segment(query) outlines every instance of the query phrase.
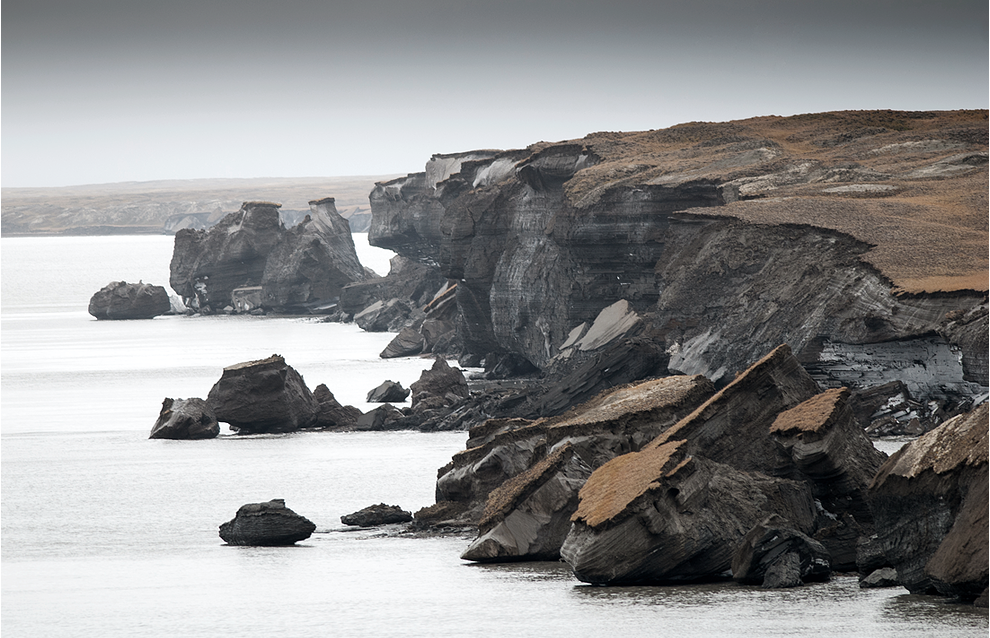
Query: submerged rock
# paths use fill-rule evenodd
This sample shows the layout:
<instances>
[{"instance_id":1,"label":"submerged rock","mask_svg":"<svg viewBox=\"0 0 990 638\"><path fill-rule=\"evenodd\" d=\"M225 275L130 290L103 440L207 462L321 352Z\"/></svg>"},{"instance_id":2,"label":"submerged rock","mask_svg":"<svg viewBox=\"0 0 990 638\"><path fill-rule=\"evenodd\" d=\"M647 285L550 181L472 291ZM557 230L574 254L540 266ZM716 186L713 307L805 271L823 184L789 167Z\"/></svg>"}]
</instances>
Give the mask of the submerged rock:
<instances>
[{"instance_id":1,"label":"submerged rock","mask_svg":"<svg viewBox=\"0 0 990 638\"><path fill-rule=\"evenodd\" d=\"M286 507L284 499L274 499L268 502L248 504L241 506L232 520L222 524L219 529L219 535L228 545L263 546L281 546L290 545L309 538L316 528L315 524Z\"/></svg>"},{"instance_id":2,"label":"submerged rock","mask_svg":"<svg viewBox=\"0 0 990 638\"><path fill-rule=\"evenodd\" d=\"M275 354L267 359L245 362L224 368L221 378L210 391L207 402L214 411L218 420L229 424L231 428L241 434L288 432L310 427L316 423L320 410L319 404L297 371L287 364L282 356Z\"/></svg>"},{"instance_id":3,"label":"submerged rock","mask_svg":"<svg viewBox=\"0 0 990 638\"><path fill-rule=\"evenodd\" d=\"M164 287L145 283L130 284L124 281L116 281L107 285L91 297L88 308L89 314L101 320L148 319L171 312L171 303L167 292Z\"/></svg>"},{"instance_id":4,"label":"submerged rock","mask_svg":"<svg viewBox=\"0 0 990 638\"><path fill-rule=\"evenodd\" d=\"M199 398L181 399L166 398L163 402L160 414L150 433L149 439L178 439L182 440L215 438L219 435L220 427L214 412L204 400Z\"/></svg>"},{"instance_id":5,"label":"submerged rock","mask_svg":"<svg viewBox=\"0 0 990 638\"><path fill-rule=\"evenodd\" d=\"M868 497L876 522L877 539L888 561L896 569L899 582L912 593L939 593L971 602L988 586L988 405L984 403L972 412L958 416L903 447L886 461L870 486Z\"/></svg>"},{"instance_id":6,"label":"submerged rock","mask_svg":"<svg viewBox=\"0 0 990 638\"><path fill-rule=\"evenodd\" d=\"M350 514L341 516L341 523L351 526L370 527L398 523L410 522L413 518L411 513L396 505L388 505L381 503L376 505L372 505Z\"/></svg>"}]
</instances>

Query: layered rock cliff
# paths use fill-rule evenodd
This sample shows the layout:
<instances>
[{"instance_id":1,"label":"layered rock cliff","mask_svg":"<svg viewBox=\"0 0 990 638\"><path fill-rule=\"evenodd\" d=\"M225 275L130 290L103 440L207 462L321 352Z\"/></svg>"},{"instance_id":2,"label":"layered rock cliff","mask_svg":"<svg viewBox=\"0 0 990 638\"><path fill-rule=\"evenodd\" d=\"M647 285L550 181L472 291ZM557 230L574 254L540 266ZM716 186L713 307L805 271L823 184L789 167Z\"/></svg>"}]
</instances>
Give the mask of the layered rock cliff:
<instances>
[{"instance_id":1,"label":"layered rock cliff","mask_svg":"<svg viewBox=\"0 0 990 638\"><path fill-rule=\"evenodd\" d=\"M621 299L645 318L644 332L667 353L660 371L703 374L722 386L779 343L787 343L820 385L864 388L900 379L935 423L943 406L968 407L987 387L987 111L916 113L877 111L760 118L719 124L690 123L659 131L592 134L583 139L508 151L481 151L432 157L424 172L378 184L370 197L373 215L369 242L439 268L444 276L457 281L458 331L467 351L481 357L514 352L546 372L562 367L560 354L572 330Z\"/></svg>"}]
</instances>

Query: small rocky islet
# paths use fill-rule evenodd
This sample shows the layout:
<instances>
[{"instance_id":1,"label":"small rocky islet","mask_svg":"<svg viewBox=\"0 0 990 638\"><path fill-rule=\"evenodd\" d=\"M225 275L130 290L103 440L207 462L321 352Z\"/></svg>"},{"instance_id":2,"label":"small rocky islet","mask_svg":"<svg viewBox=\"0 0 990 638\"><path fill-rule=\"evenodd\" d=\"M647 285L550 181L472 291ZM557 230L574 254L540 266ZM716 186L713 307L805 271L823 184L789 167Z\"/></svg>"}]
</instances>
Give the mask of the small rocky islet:
<instances>
[{"instance_id":1,"label":"small rocky islet","mask_svg":"<svg viewBox=\"0 0 990 638\"><path fill-rule=\"evenodd\" d=\"M438 472L437 503L413 514L416 529L478 529L463 558L471 561L566 560L579 580L595 584L670 583L729 578L751 585L790 586L827 579L832 572L859 572L864 586L896 580L909 590L987 605L987 415L988 355L987 112L862 111L683 125L641 133L605 133L517 150L434 155L423 172L375 185L369 241L397 253L385 278L365 272L356 261L346 221L336 215L331 198L311 202L310 217L286 230L272 202L249 202L210 229L178 231L170 283L194 312L310 313L398 334L382 356L434 356L436 364L411 390L411 406L328 418L344 410L325 386L310 394L281 357L231 366L206 400L218 419L246 432L328 428L468 430L467 447ZM890 458L875 449L866 432L921 435ZM267 396L251 386L251 376L279 378ZM235 413L267 414L276 416L255 426ZM485 371L468 380L448 360Z\"/></svg>"}]
</instances>

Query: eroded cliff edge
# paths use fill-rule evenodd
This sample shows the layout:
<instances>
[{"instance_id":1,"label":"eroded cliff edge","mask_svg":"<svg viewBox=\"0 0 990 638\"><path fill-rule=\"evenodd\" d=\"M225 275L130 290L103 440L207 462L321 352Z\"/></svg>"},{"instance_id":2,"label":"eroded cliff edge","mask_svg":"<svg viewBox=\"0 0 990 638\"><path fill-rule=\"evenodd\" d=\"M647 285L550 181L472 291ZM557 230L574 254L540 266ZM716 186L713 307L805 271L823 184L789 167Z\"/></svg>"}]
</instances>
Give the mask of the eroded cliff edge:
<instances>
[{"instance_id":1,"label":"eroded cliff edge","mask_svg":"<svg viewBox=\"0 0 990 638\"><path fill-rule=\"evenodd\" d=\"M645 318L644 333L664 351L658 373L703 374L721 387L779 343L786 343L821 386L869 387L900 380L922 404L935 397L942 405L982 397L988 384L987 341L987 111L913 112L869 111L758 118L720 124L692 123L640 133L597 133L575 141L536 144L526 149L433 156L423 172L376 185L370 197L372 209L371 243L435 266L457 283L458 331L468 352L481 357L513 353L546 372L568 366L560 354L572 331L620 299Z\"/></svg>"}]
</instances>

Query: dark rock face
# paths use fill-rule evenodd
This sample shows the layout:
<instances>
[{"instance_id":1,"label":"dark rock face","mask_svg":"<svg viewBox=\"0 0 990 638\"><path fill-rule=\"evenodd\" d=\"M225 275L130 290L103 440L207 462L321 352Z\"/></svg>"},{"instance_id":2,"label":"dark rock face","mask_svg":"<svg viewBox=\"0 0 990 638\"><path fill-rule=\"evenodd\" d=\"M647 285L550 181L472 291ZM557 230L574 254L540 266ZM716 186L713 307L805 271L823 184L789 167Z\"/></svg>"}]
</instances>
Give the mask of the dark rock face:
<instances>
[{"instance_id":1,"label":"dark rock face","mask_svg":"<svg viewBox=\"0 0 990 638\"><path fill-rule=\"evenodd\" d=\"M311 427L316 423L321 407L298 372L286 363L281 355L273 355L267 359L245 362L224 368L221 378L210 391L207 402L214 411L218 420L229 424L231 428L242 434L289 432Z\"/></svg>"},{"instance_id":2,"label":"dark rock face","mask_svg":"<svg viewBox=\"0 0 990 638\"><path fill-rule=\"evenodd\" d=\"M319 384L313 392L314 399L318 402L318 414L315 428L347 430L355 426L362 413L359 409L353 406L343 406L336 399L333 394L325 384Z\"/></svg>"},{"instance_id":3,"label":"dark rock face","mask_svg":"<svg viewBox=\"0 0 990 638\"><path fill-rule=\"evenodd\" d=\"M822 544L797 530L790 529L782 518L775 515L750 530L736 550L732 563L733 580L748 584L759 584L766 588L791 587L807 582L827 581L831 575L830 554Z\"/></svg>"},{"instance_id":4,"label":"dark rock face","mask_svg":"<svg viewBox=\"0 0 990 638\"><path fill-rule=\"evenodd\" d=\"M891 567L885 567L873 571L859 582L860 588L883 588L899 586L900 583L898 579L896 570Z\"/></svg>"},{"instance_id":5,"label":"dark rock face","mask_svg":"<svg viewBox=\"0 0 990 638\"><path fill-rule=\"evenodd\" d=\"M390 404L386 403L385 404L367 412L357 418L353 425L354 430L367 431L380 431L394 428L389 427L403 417L403 413Z\"/></svg>"},{"instance_id":6,"label":"dark rock face","mask_svg":"<svg viewBox=\"0 0 990 638\"><path fill-rule=\"evenodd\" d=\"M444 276L457 281L458 331L466 355L516 354L545 372L555 367L573 329L622 299L639 314L662 354L657 363L673 372L705 375L721 387L776 345L786 342L823 387L869 387L902 378L922 410L920 425L924 430L959 412L958 401L981 395L987 383L986 279L939 288L933 282L944 276L947 284L970 275L943 267L954 247L931 248L905 238L915 233L902 224L931 203L882 199L878 190L847 182L895 181L895 193L934 171L934 156L878 160L915 134L951 135L961 125L985 128L985 114L905 116L916 131L883 130L875 136L848 135L861 127L860 118L900 117L896 114L840 114L714 124L690 124L663 131L597 134L569 142L536 145L521 151L481 151L432 157L424 172L377 185L370 197L373 215L369 241L438 268ZM986 246L985 205L977 202L960 214L967 220L943 233L958 238L957 245ZM976 193L985 191L985 167L958 166L961 190ZM787 140L801 139L820 156L793 155ZM985 142L975 143L967 151L984 158ZM963 270L984 259L985 247ZM901 294L915 285L922 292Z\"/></svg>"},{"instance_id":7,"label":"dark rock face","mask_svg":"<svg viewBox=\"0 0 990 638\"><path fill-rule=\"evenodd\" d=\"M351 514L341 516L341 523L351 526L370 527L398 523L411 522L413 518L411 513L403 510L398 505L387 505L383 503L369 506Z\"/></svg>"},{"instance_id":8,"label":"dark rock face","mask_svg":"<svg viewBox=\"0 0 990 638\"><path fill-rule=\"evenodd\" d=\"M987 588L988 570L988 407L984 402L974 411L954 418L904 447L886 461L871 484L868 497L875 518L878 541L889 563L897 570L898 580L912 593L940 593L972 602Z\"/></svg>"},{"instance_id":9,"label":"dark rock face","mask_svg":"<svg viewBox=\"0 0 990 638\"><path fill-rule=\"evenodd\" d=\"M149 438L154 439L205 439L218 437L220 431L219 424L213 411L205 401L199 398L181 399L166 398L163 402L161 412L152 429Z\"/></svg>"},{"instance_id":10,"label":"dark rock face","mask_svg":"<svg viewBox=\"0 0 990 638\"><path fill-rule=\"evenodd\" d=\"M339 297L344 286L365 278L365 272L357 258L348 221L337 213L333 197L310 202L311 213L299 224L290 230L284 231L268 256L260 283L263 289L264 306L282 311L298 311L307 309L319 304L335 302Z\"/></svg>"},{"instance_id":11,"label":"dark rock face","mask_svg":"<svg viewBox=\"0 0 990 638\"><path fill-rule=\"evenodd\" d=\"M367 402L372 403L389 403L404 402L410 393L410 390L402 387L401 384L391 381L385 381L379 386L368 393L367 398Z\"/></svg>"},{"instance_id":12,"label":"dark rock face","mask_svg":"<svg viewBox=\"0 0 990 638\"><path fill-rule=\"evenodd\" d=\"M219 535L228 545L259 546L286 546L309 538L315 529L315 524L286 507L284 499L274 499L268 502L248 504L241 506L232 520L222 524L219 529Z\"/></svg>"},{"instance_id":13,"label":"dark rock face","mask_svg":"<svg viewBox=\"0 0 990 638\"><path fill-rule=\"evenodd\" d=\"M135 284L120 281L110 283L92 296L88 308L89 314L101 320L148 319L168 313L171 309L169 297L164 287L141 283Z\"/></svg>"},{"instance_id":14,"label":"dark rock face","mask_svg":"<svg viewBox=\"0 0 990 638\"><path fill-rule=\"evenodd\" d=\"M296 312L335 302L345 285L363 279L366 275L357 258L347 222L337 214L332 197L312 202L309 218L287 231L279 218L279 204L267 202L245 202L239 211L229 214L209 230L184 229L177 232L170 270L170 283L189 308L204 312L217 312L232 304L232 294L235 289L261 286L263 307L277 311Z\"/></svg>"}]
</instances>

